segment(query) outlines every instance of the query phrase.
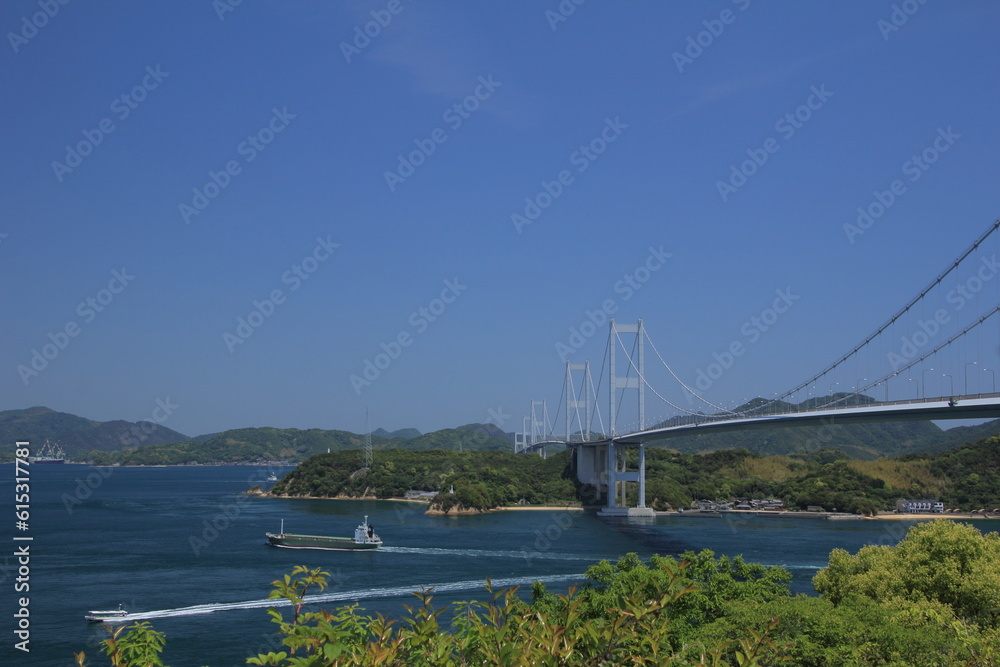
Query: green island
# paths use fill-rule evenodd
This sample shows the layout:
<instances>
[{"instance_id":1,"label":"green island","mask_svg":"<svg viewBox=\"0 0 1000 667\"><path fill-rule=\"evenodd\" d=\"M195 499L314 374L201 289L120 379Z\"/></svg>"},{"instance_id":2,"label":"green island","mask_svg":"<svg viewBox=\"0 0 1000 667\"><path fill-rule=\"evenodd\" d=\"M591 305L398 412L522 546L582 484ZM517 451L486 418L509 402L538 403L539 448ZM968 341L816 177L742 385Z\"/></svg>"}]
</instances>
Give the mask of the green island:
<instances>
[{"instance_id":1,"label":"green island","mask_svg":"<svg viewBox=\"0 0 1000 667\"><path fill-rule=\"evenodd\" d=\"M456 603L448 608L434 608L431 590L416 592L417 604L407 607L399 620L369 615L356 605L327 610L307 608L307 595L325 589L329 573L302 565L272 584L275 606L267 609L281 636L281 649L248 658L247 664L277 667L336 666L443 667L479 665L737 665L743 667L784 664L823 667L862 665L997 665L1000 657L1000 535L951 521L935 521L914 526L897 546L868 546L853 555L836 548L812 582L819 596L790 595L790 573L783 568L744 562L741 558L715 557L711 551L689 552L676 558L653 556L647 564L633 554L590 566L583 586L556 595L538 581L524 600L515 589L495 590L486 582L489 600ZM161 667L166 637L145 621L115 628L101 645L112 667ZM78 667L95 666L82 651L75 656Z\"/></svg>"},{"instance_id":2,"label":"green island","mask_svg":"<svg viewBox=\"0 0 1000 667\"><path fill-rule=\"evenodd\" d=\"M849 458L839 450L820 450L792 455L765 456L744 450L722 450L697 455L650 447L646 451L647 505L657 510L682 509L701 499L778 498L786 508L804 510L813 505L832 511L872 515L894 509L899 498L940 498L948 508L972 511L995 509L1000 497L1000 436L994 436L944 452L865 461ZM376 452L374 466L365 469L356 450L314 455L278 481L270 491L271 495L318 498L359 498L392 499L405 497L408 491L435 492L430 509L443 512L480 511L519 506L593 506L601 503L590 488L576 482L568 451L544 458L497 451L404 450L390 449Z\"/></svg>"}]
</instances>

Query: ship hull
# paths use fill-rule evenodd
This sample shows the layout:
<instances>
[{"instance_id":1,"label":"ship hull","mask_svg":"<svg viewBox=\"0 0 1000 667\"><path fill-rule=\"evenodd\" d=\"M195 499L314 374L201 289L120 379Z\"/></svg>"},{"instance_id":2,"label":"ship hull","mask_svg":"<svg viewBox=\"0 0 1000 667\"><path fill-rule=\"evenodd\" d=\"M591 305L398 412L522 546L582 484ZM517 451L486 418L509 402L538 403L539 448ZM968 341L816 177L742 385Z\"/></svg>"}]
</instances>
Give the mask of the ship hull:
<instances>
[{"instance_id":1,"label":"ship hull","mask_svg":"<svg viewBox=\"0 0 1000 667\"><path fill-rule=\"evenodd\" d=\"M267 533L268 544L275 547L299 549L346 550L372 550L377 549L381 546L381 542L360 544L349 538L290 534L292 533L277 534Z\"/></svg>"}]
</instances>

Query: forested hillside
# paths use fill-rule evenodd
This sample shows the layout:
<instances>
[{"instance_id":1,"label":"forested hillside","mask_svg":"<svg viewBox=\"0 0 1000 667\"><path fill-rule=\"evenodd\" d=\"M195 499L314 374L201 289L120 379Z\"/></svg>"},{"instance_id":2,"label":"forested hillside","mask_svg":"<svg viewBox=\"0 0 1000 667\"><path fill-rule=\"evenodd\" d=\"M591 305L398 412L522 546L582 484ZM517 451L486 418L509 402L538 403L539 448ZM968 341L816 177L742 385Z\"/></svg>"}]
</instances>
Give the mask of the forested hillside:
<instances>
[{"instance_id":1,"label":"forested hillside","mask_svg":"<svg viewBox=\"0 0 1000 667\"><path fill-rule=\"evenodd\" d=\"M339 452L315 456L282 478L271 491L278 495L325 497L373 497L382 498L403 497L408 490L438 491L446 509L458 504L466 508L485 509L522 503L534 505L577 503L576 483L570 475L568 453L547 458L492 451L464 452L438 450L416 451L396 449L377 452L372 468L362 468L355 452Z\"/></svg>"},{"instance_id":2,"label":"forested hillside","mask_svg":"<svg viewBox=\"0 0 1000 667\"><path fill-rule=\"evenodd\" d=\"M646 451L646 503L658 510L687 508L695 499L728 500L741 497L782 499L788 509L804 509L813 504L829 511L873 513L892 510L900 497L939 497L948 507L969 510L1000 507L1000 435L952 451L921 457L867 461L852 460L835 450L823 450L804 456L764 456L743 450L728 450L696 455L652 448ZM318 497L401 497L408 489L440 492L434 506L445 510L455 507L485 509L519 504L600 505L605 499L596 497L592 488L576 483L568 451L547 458L498 452L389 450L376 452L373 468L364 469L356 452L337 452L313 457L280 480L273 490L278 494ZM629 501L636 504L635 485L630 486Z\"/></svg>"},{"instance_id":3,"label":"forested hillside","mask_svg":"<svg viewBox=\"0 0 1000 667\"><path fill-rule=\"evenodd\" d=\"M9 410L0 412L0 440L3 444L0 454L0 460L12 460L15 441L29 441L33 453L48 439L60 446L69 458L78 460L85 457L92 450L116 451L125 448L186 440L187 436L152 421L131 422L122 420L103 422L86 419L72 414L55 411L45 407L34 407L21 410ZM166 416L165 410L157 412L151 407L151 415Z\"/></svg>"}]
</instances>

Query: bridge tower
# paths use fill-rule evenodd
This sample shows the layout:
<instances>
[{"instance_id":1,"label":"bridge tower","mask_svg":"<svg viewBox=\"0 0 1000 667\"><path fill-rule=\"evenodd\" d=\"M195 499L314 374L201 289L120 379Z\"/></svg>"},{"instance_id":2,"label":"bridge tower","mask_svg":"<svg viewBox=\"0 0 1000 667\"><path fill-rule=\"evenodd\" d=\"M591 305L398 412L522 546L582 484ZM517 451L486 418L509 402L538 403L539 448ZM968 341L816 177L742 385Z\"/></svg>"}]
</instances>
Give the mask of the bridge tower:
<instances>
[{"instance_id":1,"label":"bridge tower","mask_svg":"<svg viewBox=\"0 0 1000 667\"><path fill-rule=\"evenodd\" d=\"M627 471L626 446L615 442L618 390L636 389L638 396L638 431L644 430L644 390L645 386L644 347L645 334L642 319L630 325L617 324L612 317L609 324L610 432L607 444L606 484L607 494L607 504L602 514L611 516L652 515L652 511L645 507L645 457L644 444L632 445L638 447L638 469L633 471ZM636 370L636 376L618 377L616 370L616 351L619 341L618 333L636 334L635 359L626 351L630 372ZM638 483L637 508L627 508L625 484L630 482ZM621 506L617 505L620 492Z\"/></svg>"},{"instance_id":2,"label":"bridge tower","mask_svg":"<svg viewBox=\"0 0 1000 667\"><path fill-rule=\"evenodd\" d=\"M636 389L638 394L638 430L644 430L644 409L645 405L644 396L645 378L644 361L644 340L645 336L641 318L635 325L627 325L617 324L612 317L609 323L609 367L610 389L610 436L616 435L616 419L618 390ZM618 377L616 371L616 353L619 338L618 333L631 333L636 335L636 358L633 360L630 354L626 352L630 370L637 369L637 376Z\"/></svg>"},{"instance_id":3,"label":"bridge tower","mask_svg":"<svg viewBox=\"0 0 1000 667\"><path fill-rule=\"evenodd\" d=\"M524 417L522 423L522 432L515 432L514 451L516 453L521 453L527 450L528 446L532 443L528 443L529 431L529 417Z\"/></svg>"},{"instance_id":4,"label":"bridge tower","mask_svg":"<svg viewBox=\"0 0 1000 667\"><path fill-rule=\"evenodd\" d=\"M585 442L590 439L592 382L588 362L581 364L566 363L565 393L566 397L565 409L566 415L566 423L565 438L567 443L571 441L572 431L572 418L574 411L579 422L581 406L585 409L585 418L581 425L580 435ZM575 393L572 379L572 371L583 371L583 401Z\"/></svg>"},{"instance_id":5,"label":"bridge tower","mask_svg":"<svg viewBox=\"0 0 1000 667\"><path fill-rule=\"evenodd\" d=\"M531 445L544 441L546 437L549 426L549 416L547 410L547 405L545 400L532 400L530 420L531 426ZM544 446L538 451L542 457L546 459L546 452ZM540 406L540 420L539 413L535 409Z\"/></svg>"}]
</instances>

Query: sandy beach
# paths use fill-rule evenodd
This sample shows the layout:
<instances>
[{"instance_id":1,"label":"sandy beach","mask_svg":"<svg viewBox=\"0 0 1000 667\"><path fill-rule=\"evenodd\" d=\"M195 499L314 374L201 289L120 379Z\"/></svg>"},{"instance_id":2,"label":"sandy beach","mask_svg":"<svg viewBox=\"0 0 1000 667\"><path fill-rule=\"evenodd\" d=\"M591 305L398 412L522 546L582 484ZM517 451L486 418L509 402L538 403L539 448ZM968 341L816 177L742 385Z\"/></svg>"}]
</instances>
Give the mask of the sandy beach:
<instances>
[{"instance_id":1,"label":"sandy beach","mask_svg":"<svg viewBox=\"0 0 1000 667\"><path fill-rule=\"evenodd\" d=\"M496 508L497 510L506 511L565 511L584 511L585 508L578 506L508 506Z\"/></svg>"},{"instance_id":2,"label":"sandy beach","mask_svg":"<svg viewBox=\"0 0 1000 667\"><path fill-rule=\"evenodd\" d=\"M912 513L908 514L900 513L884 513L871 518L882 520L914 521L942 519L963 520L979 520L1000 519L1000 515L985 515L978 513Z\"/></svg>"}]
</instances>

